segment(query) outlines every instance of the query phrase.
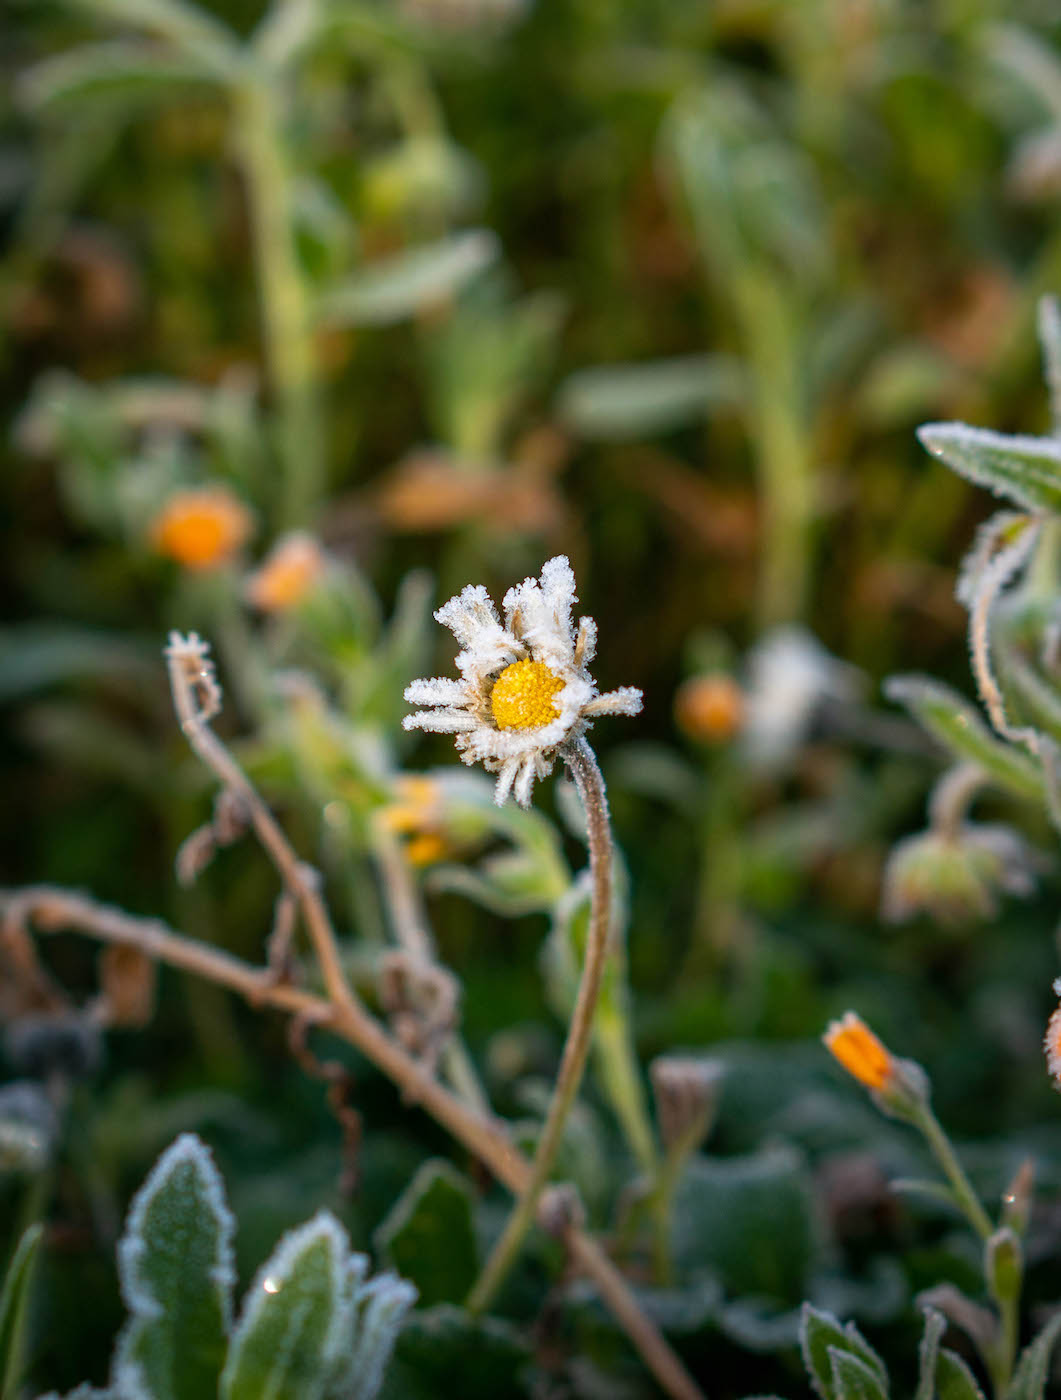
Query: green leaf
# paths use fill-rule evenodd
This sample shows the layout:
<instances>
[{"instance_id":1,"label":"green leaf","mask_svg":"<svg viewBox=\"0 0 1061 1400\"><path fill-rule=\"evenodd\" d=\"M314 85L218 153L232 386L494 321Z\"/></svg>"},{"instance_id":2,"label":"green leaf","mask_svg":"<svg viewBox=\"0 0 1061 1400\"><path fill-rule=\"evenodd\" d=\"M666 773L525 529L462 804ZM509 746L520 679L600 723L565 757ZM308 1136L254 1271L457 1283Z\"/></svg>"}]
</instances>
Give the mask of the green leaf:
<instances>
[{"instance_id":1,"label":"green leaf","mask_svg":"<svg viewBox=\"0 0 1061 1400\"><path fill-rule=\"evenodd\" d=\"M0 1390L5 1390L7 1380L18 1381L18 1376L8 1372L18 1369L16 1360L19 1350L19 1338L28 1295L29 1282L33 1265L43 1232L43 1225L33 1224L26 1229L19 1240L6 1271L0 1297Z\"/></svg>"},{"instance_id":2,"label":"green leaf","mask_svg":"<svg viewBox=\"0 0 1061 1400\"><path fill-rule=\"evenodd\" d=\"M377 1230L374 1239L398 1270L415 1284L424 1306L463 1299L474 1284L480 1266L472 1216L473 1193L470 1184L445 1161L434 1160L425 1162Z\"/></svg>"},{"instance_id":3,"label":"green leaf","mask_svg":"<svg viewBox=\"0 0 1061 1400\"><path fill-rule=\"evenodd\" d=\"M195 1400L216 1393L231 1313L233 1219L225 1203L222 1183L207 1148L194 1134L183 1134L160 1158L133 1201L117 1254L123 1295L131 1316L114 1353L114 1387L129 1400Z\"/></svg>"},{"instance_id":4,"label":"green leaf","mask_svg":"<svg viewBox=\"0 0 1061 1400\"><path fill-rule=\"evenodd\" d=\"M886 1400L887 1387L877 1370L847 1349L839 1347L829 1347L827 1353L830 1363L833 1391L838 1400Z\"/></svg>"},{"instance_id":5,"label":"green leaf","mask_svg":"<svg viewBox=\"0 0 1061 1400\"><path fill-rule=\"evenodd\" d=\"M157 665L157 648L140 645L126 636L61 624L29 623L0 628L0 701L20 699L57 683L85 678L118 680L127 688L136 680L149 680Z\"/></svg>"},{"instance_id":6,"label":"green leaf","mask_svg":"<svg viewBox=\"0 0 1061 1400\"><path fill-rule=\"evenodd\" d=\"M1047 1380L1050 1357L1061 1331L1061 1310L1059 1310L1049 1320L1034 1340L1024 1350L1017 1365L1007 1400L1042 1400Z\"/></svg>"},{"instance_id":7,"label":"green leaf","mask_svg":"<svg viewBox=\"0 0 1061 1400\"><path fill-rule=\"evenodd\" d=\"M530 1348L511 1325L491 1317L477 1317L447 1303L411 1315L398 1341L395 1356L382 1391L382 1400L437 1400L441 1396L454 1396L464 1400L523 1400L530 1394L524 1375L531 1360Z\"/></svg>"},{"instance_id":8,"label":"green leaf","mask_svg":"<svg viewBox=\"0 0 1061 1400\"><path fill-rule=\"evenodd\" d=\"M305 1225L285 1235L257 1275L245 1297L241 1316L234 1332L221 1381L221 1400L316 1400L323 1396L344 1347L349 1346L353 1323L353 1299L349 1285L348 1263L350 1252L346 1233L331 1214L323 1210Z\"/></svg>"},{"instance_id":9,"label":"green leaf","mask_svg":"<svg viewBox=\"0 0 1061 1400\"><path fill-rule=\"evenodd\" d=\"M984 1396L965 1361L951 1350L943 1348L938 1353L935 1379L937 1400L984 1400Z\"/></svg>"},{"instance_id":10,"label":"green leaf","mask_svg":"<svg viewBox=\"0 0 1061 1400\"><path fill-rule=\"evenodd\" d=\"M880 1389L887 1394L887 1375L884 1363L850 1322L844 1328L835 1317L806 1303L803 1307L800 1334L800 1344L805 1366L814 1387L823 1400L838 1400L833 1361L834 1354L845 1353L852 1356L874 1375Z\"/></svg>"},{"instance_id":11,"label":"green leaf","mask_svg":"<svg viewBox=\"0 0 1061 1400\"><path fill-rule=\"evenodd\" d=\"M114 40L67 50L28 69L20 79L19 93L30 110L44 113L63 112L89 102L128 105L165 101L174 86L184 87L209 81L212 75L193 60L130 41Z\"/></svg>"},{"instance_id":12,"label":"green leaf","mask_svg":"<svg viewBox=\"0 0 1061 1400\"><path fill-rule=\"evenodd\" d=\"M476 229L455 234L431 244L415 248L366 267L322 296L317 305L317 318L324 323L334 325L378 325L396 322L450 297L499 256L500 246L496 236L488 230Z\"/></svg>"},{"instance_id":13,"label":"green leaf","mask_svg":"<svg viewBox=\"0 0 1061 1400\"><path fill-rule=\"evenodd\" d=\"M193 54L220 77L234 77L242 70L241 58L235 37L223 24L198 6L182 0L72 0L83 10L100 19L137 26L168 40L183 53Z\"/></svg>"},{"instance_id":14,"label":"green leaf","mask_svg":"<svg viewBox=\"0 0 1061 1400\"><path fill-rule=\"evenodd\" d=\"M931 423L918 428L919 440L929 453L975 484L984 486L1030 511L1061 511L1061 443L1052 439L1018 435L1007 435L958 423Z\"/></svg>"},{"instance_id":15,"label":"green leaf","mask_svg":"<svg viewBox=\"0 0 1061 1400\"><path fill-rule=\"evenodd\" d=\"M381 1386L398 1337L409 1311L417 1299L417 1292L413 1285L389 1273L374 1279L359 1291L357 1299L359 1310L355 1345L352 1350L345 1380L335 1393L335 1400L374 1400Z\"/></svg>"},{"instance_id":16,"label":"green leaf","mask_svg":"<svg viewBox=\"0 0 1061 1400\"><path fill-rule=\"evenodd\" d=\"M947 1321L943 1314L929 1307L925 1312L925 1328L919 1348L919 1378L914 1400L935 1400L936 1386L936 1371L940 1341L946 1329Z\"/></svg>"},{"instance_id":17,"label":"green leaf","mask_svg":"<svg viewBox=\"0 0 1061 1400\"><path fill-rule=\"evenodd\" d=\"M956 757L975 762L1003 787L1021 796L1041 800L1043 792L1042 776L1033 760L1026 754L996 737L989 729L976 708L956 691L932 678L918 675L889 676L883 690L889 699L904 704L928 731Z\"/></svg>"},{"instance_id":18,"label":"green leaf","mask_svg":"<svg viewBox=\"0 0 1061 1400\"><path fill-rule=\"evenodd\" d=\"M672 1222L672 1246L677 1267L714 1269L730 1295L757 1295L792 1304L804 1298L820 1244L817 1232L813 1190L808 1170L800 1154L788 1146L777 1146L749 1155L722 1159L694 1158L689 1162L675 1195Z\"/></svg>"},{"instance_id":19,"label":"green leaf","mask_svg":"<svg viewBox=\"0 0 1061 1400\"><path fill-rule=\"evenodd\" d=\"M570 376L559 391L559 414L573 429L588 438L611 440L638 437L679 428L700 420L716 408L740 406L744 398L744 374L738 361L725 355L694 355L646 363L585 368Z\"/></svg>"}]
</instances>

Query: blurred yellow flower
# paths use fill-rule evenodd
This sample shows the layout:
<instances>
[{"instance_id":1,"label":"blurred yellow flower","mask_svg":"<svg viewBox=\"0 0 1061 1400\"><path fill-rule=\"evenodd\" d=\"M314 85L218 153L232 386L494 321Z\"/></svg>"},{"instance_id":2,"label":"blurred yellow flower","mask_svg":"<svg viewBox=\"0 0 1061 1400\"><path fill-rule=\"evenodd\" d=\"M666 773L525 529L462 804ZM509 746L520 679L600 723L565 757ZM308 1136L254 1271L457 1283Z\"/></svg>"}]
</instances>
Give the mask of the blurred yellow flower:
<instances>
[{"instance_id":1,"label":"blurred yellow flower","mask_svg":"<svg viewBox=\"0 0 1061 1400\"><path fill-rule=\"evenodd\" d=\"M325 556L317 540L307 532L293 532L282 537L274 545L260 567L249 576L245 585L245 596L251 605L263 612L282 612L297 606L322 578L326 565Z\"/></svg>"},{"instance_id":2,"label":"blurred yellow flower","mask_svg":"<svg viewBox=\"0 0 1061 1400\"><path fill-rule=\"evenodd\" d=\"M149 526L149 536L155 551L194 571L208 571L229 562L254 530L254 518L248 507L226 487L217 485L177 491L165 503Z\"/></svg>"},{"instance_id":3,"label":"blurred yellow flower","mask_svg":"<svg viewBox=\"0 0 1061 1400\"><path fill-rule=\"evenodd\" d=\"M743 691L736 681L726 673L719 671L691 677L680 686L676 694L674 705L675 719L678 726L687 737L698 741L719 744L732 739L740 728L744 717L745 704Z\"/></svg>"},{"instance_id":4,"label":"blurred yellow flower","mask_svg":"<svg viewBox=\"0 0 1061 1400\"><path fill-rule=\"evenodd\" d=\"M855 1012L848 1011L840 1021L831 1022L823 1037L824 1044L840 1065L865 1087L876 1090L884 1089L896 1075L896 1061L887 1049Z\"/></svg>"}]
</instances>

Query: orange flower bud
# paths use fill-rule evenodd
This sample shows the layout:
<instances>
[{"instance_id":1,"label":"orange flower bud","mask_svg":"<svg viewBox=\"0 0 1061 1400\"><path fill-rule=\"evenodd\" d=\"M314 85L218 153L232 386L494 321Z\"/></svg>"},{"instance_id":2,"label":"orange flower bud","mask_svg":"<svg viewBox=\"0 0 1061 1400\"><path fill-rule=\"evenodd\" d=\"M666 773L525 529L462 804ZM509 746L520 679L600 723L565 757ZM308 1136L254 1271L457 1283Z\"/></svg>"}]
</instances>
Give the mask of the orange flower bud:
<instances>
[{"instance_id":1,"label":"orange flower bud","mask_svg":"<svg viewBox=\"0 0 1061 1400\"><path fill-rule=\"evenodd\" d=\"M841 1066L866 1088L880 1090L888 1086L896 1075L896 1061L884 1045L855 1013L848 1011L840 1021L831 1022L823 1037L824 1044Z\"/></svg>"},{"instance_id":2,"label":"orange flower bud","mask_svg":"<svg viewBox=\"0 0 1061 1400\"><path fill-rule=\"evenodd\" d=\"M306 532L293 532L277 541L258 570L249 576L245 585L245 596L251 605L264 612L281 612L297 606L320 580L325 570L325 556L316 539Z\"/></svg>"},{"instance_id":3,"label":"orange flower bud","mask_svg":"<svg viewBox=\"0 0 1061 1400\"><path fill-rule=\"evenodd\" d=\"M1049 1019L1044 1040L1044 1047L1049 1071L1057 1087L1061 1089L1061 1007L1057 1007ZM1061 977L1054 982L1054 991L1061 996Z\"/></svg>"},{"instance_id":4,"label":"orange flower bud","mask_svg":"<svg viewBox=\"0 0 1061 1400\"><path fill-rule=\"evenodd\" d=\"M178 491L169 498L150 526L150 540L156 551L193 571L209 571L228 562L252 533L253 517L249 509L226 486L212 485L199 488Z\"/></svg>"},{"instance_id":5,"label":"orange flower bud","mask_svg":"<svg viewBox=\"0 0 1061 1400\"><path fill-rule=\"evenodd\" d=\"M687 737L703 742L717 744L727 742L737 733L744 719L744 695L736 681L725 672L715 672L692 677L680 686L675 697L675 718L679 727Z\"/></svg>"}]
</instances>

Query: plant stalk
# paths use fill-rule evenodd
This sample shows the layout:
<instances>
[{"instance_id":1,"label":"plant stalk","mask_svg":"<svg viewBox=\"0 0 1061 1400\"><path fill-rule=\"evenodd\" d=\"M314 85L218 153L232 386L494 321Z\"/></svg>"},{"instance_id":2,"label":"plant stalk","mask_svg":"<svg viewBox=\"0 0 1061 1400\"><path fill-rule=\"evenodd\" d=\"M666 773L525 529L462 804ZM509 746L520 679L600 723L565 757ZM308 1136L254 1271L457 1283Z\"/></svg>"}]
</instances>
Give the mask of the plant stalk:
<instances>
[{"instance_id":1,"label":"plant stalk","mask_svg":"<svg viewBox=\"0 0 1061 1400\"><path fill-rule=\"evenodd\" d=\"M535 1219L538 1202L552 1172L562 1141L564 1129L581 1083L592 1038L593 1024L605 963L611 922L612 846L604 784L592 750L583 738L577 739L562 751L586 813L592 882L592 900L586 951L577 997L551 1101L527 1181L505 1227L467 1301L468 1309L478 1313L487 1307L510 1270Z\"/></svg>"},{"instance_id":2,"label":"plant stalk","mask_svg":"<svg viewBox=\"0 0 1061 1400\"><path fill-rule=\"evenodd\" d=\"M237 152L246 185L258 275L263 351L269 386L275 401L282 480L279 521L286 528L308 525L325 489L324 447L309 300L296 249L292 200L292 182L285 155L285 142L277 93L265 80L250 75L235 88Z\"/></svg>"},{"instance_id":3,"label":"plant stalk","mask_svg":"<svg viewBox=\"0 0 1061 1400\"><path fill-rule=\"evenodd\" d=\"M994 1232L994 1227L966 1175L945 1132L927 1103L921 1102L917 1110L914 1122L923 1135L950 1185L956 1200L971 1226L985 1243Z\"/></svg>"}]
</instances>

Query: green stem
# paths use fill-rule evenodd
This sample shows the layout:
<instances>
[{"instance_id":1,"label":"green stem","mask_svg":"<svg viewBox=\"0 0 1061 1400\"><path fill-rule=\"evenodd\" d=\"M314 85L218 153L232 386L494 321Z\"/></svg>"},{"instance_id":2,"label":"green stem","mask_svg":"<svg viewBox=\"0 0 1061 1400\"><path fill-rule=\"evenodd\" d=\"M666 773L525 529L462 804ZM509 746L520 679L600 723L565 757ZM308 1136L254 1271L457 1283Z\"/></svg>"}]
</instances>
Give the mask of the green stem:
<instances>
[{"instance_id":1,"label":"green stem","mask_svg":"<svg viewBox=\"0 0 1061 1400\"><path fill-rule=\"evenodd\" d=\"M984 1242L994 1233L994 1227L960 1164L949 1140L928 1104L920 1102L913 1121L922 1133L949 1183L959 1206L972 1227Z\"/></svg>"},{"instance_id":2,"label":"green stem","mask_svg":"<svg viewBox=\"0 0 1061 1400\"><path fill-rule=\"evenodd\" d=\"M538 1202L551 1173L562 1142L564 1129L581 1082L592 1038L593 1024L606 957L611 920L611 888L612 846L604 784L592 750L582 737L562 751L586 813L593 891L585 958L575 1005L551 1101L527 1182L466 1304L473 1313L486 1309L510 1270L535 1217Z\"/></svg>"},{"instance_id":3,"label":"green stem","mask_svg":"<svg viewBox=\"0 0 1061 1400\"><path fill-rule=\"evenodd\" d=\"M641 1172L648 1176L654 1175L658 1167L658 1158L642 1085L632 1048L629 1021L624 1007L604 1007L598 1017L595 1035L598 1071L602 1084L612 1104Z\"/></svg>"},{"instance_id":4,"label":"green stem","mask_svg":"<svg viewBox=\"0 0 1061 1400\"><path fill-rule=\"evenodd\" d=\"M277 93L265 81L249 76L235 90L237 148L247 188L258 273L264 359L278 419L278 444L282 470L281 523L288 527L308 524L325 488L324 448L318 400L317 370L306 285L298 262L295 242L290 171L287 166Z\"/></svg>"}]
</instances>

